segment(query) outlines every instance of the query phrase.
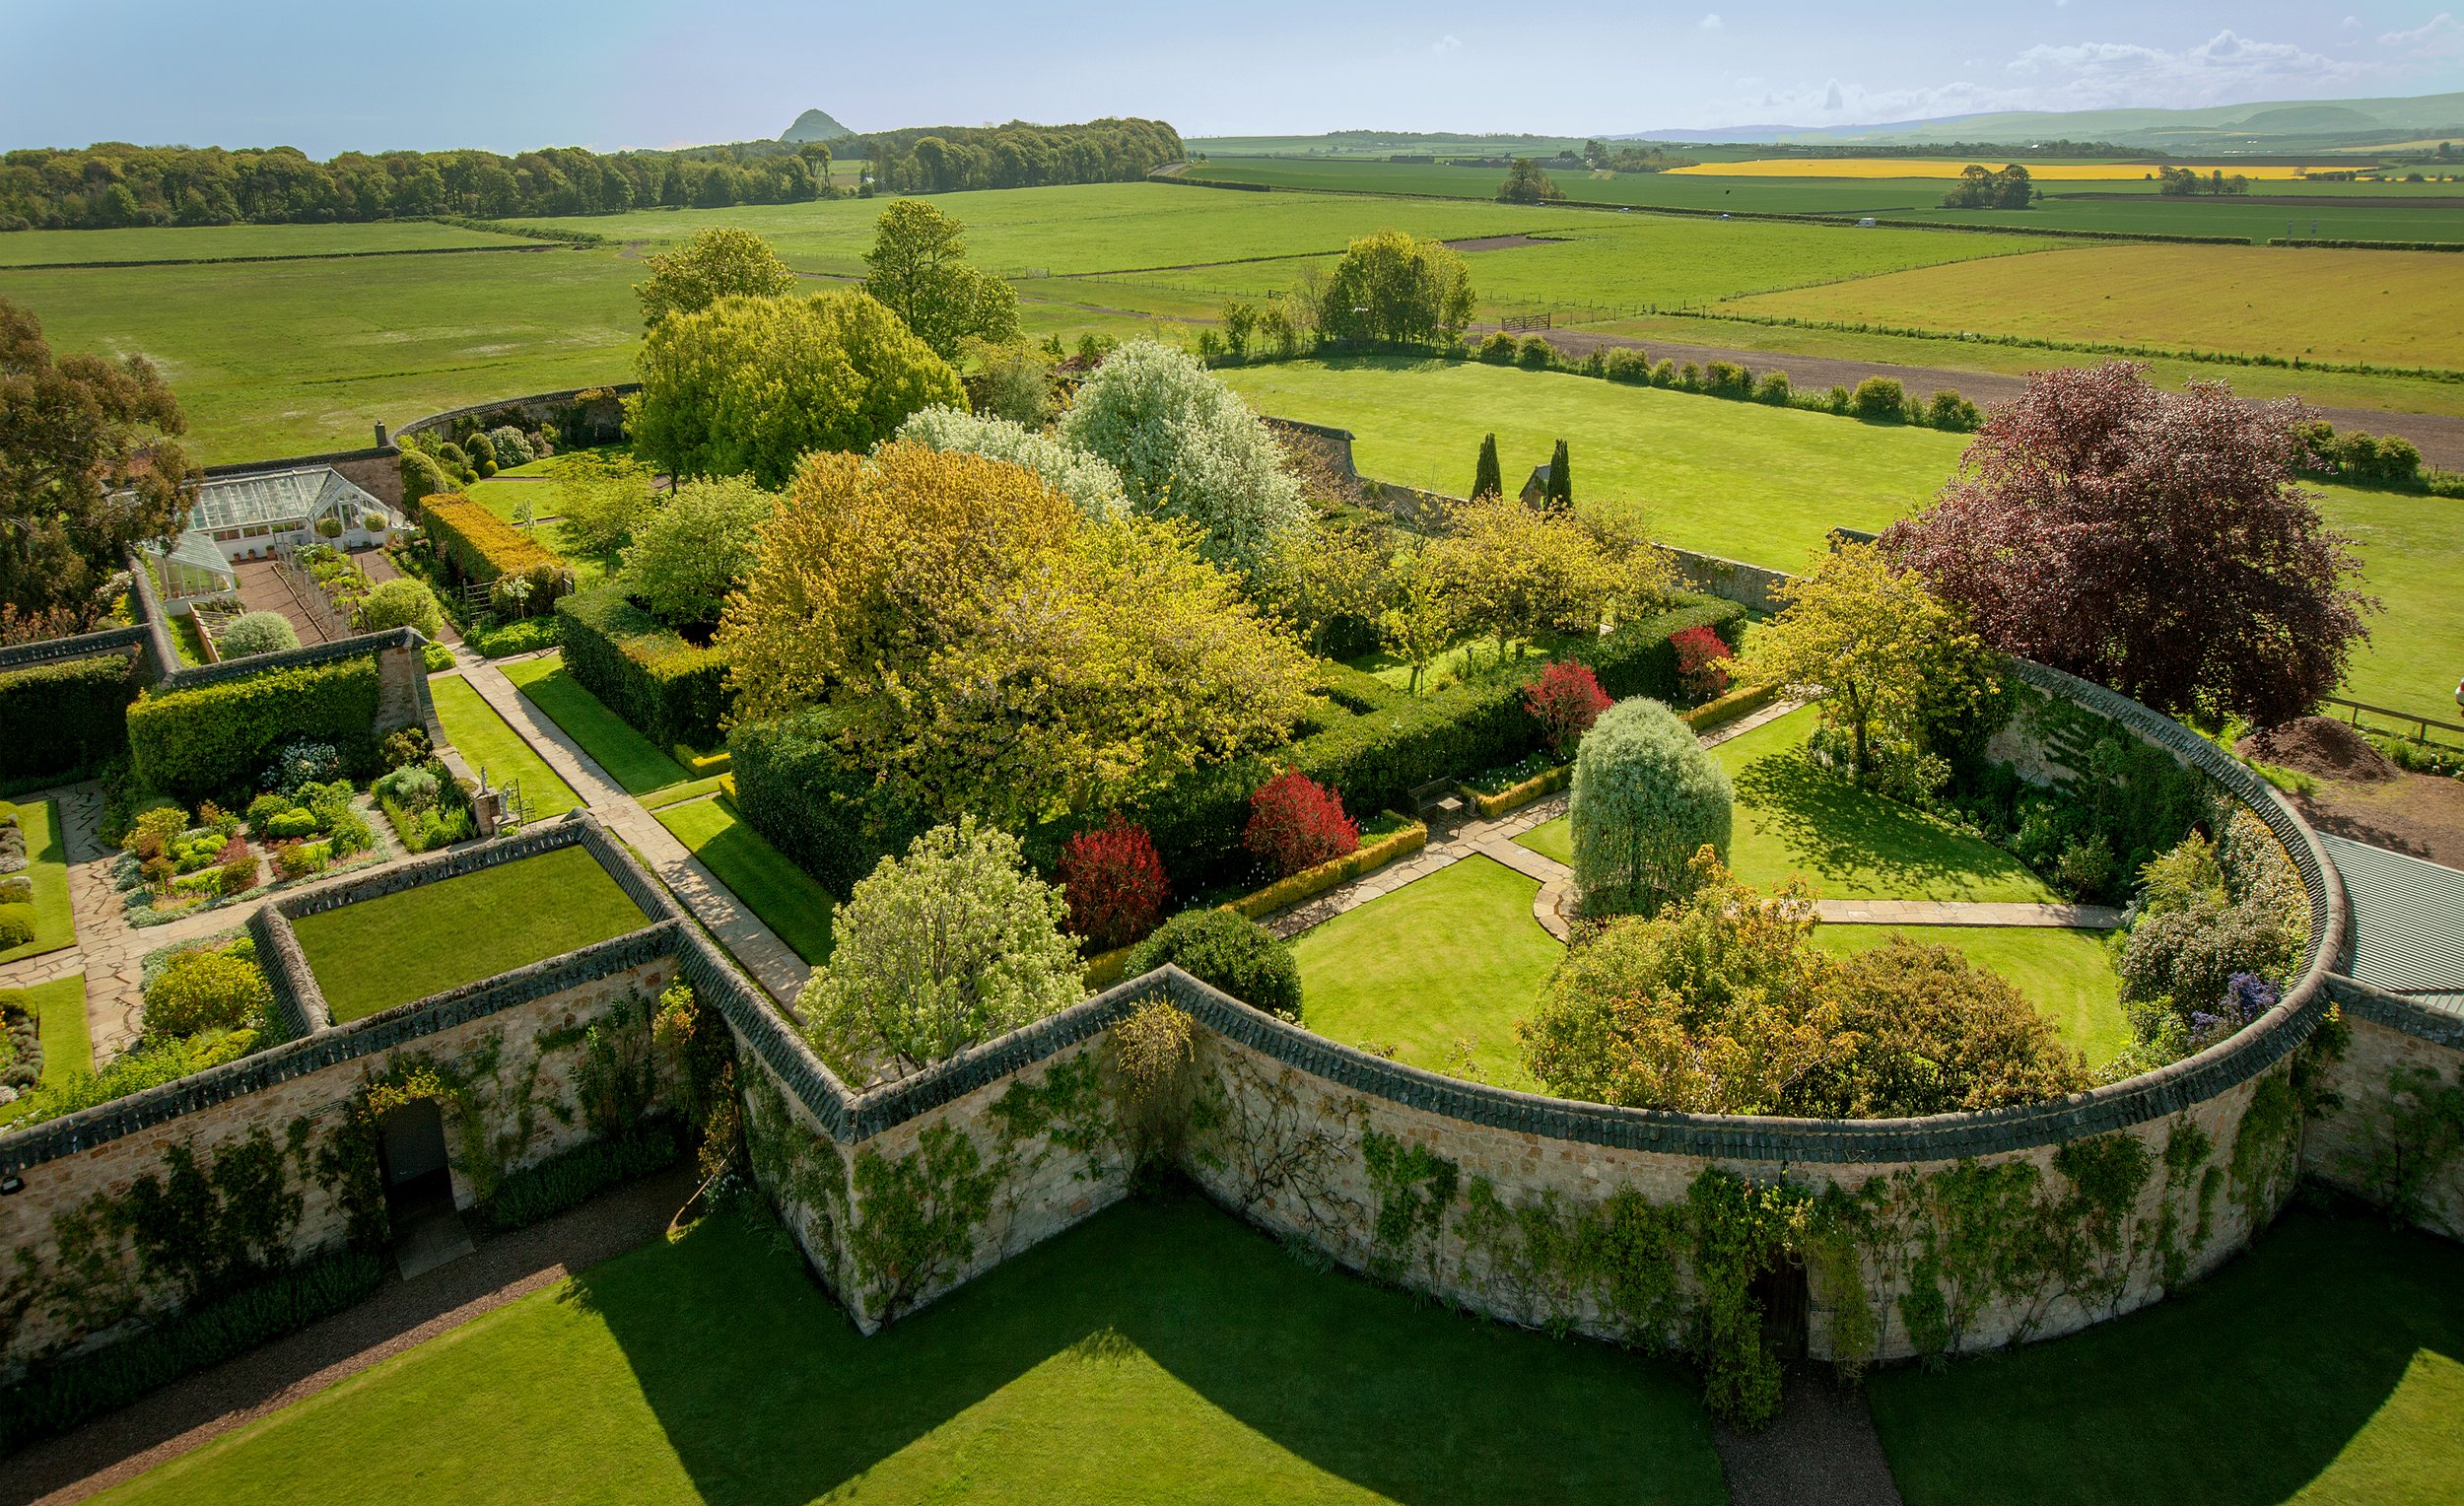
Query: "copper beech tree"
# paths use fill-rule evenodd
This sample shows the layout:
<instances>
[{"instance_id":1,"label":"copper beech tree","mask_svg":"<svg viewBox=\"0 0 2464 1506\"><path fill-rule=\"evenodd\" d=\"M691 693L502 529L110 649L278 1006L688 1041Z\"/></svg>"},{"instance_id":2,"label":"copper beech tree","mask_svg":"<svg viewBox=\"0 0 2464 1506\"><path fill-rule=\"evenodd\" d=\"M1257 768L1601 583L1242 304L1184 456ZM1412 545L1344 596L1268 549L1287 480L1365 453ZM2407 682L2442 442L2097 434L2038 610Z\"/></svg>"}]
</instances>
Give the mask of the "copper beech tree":
<instances>
[{"instance_id":1,"label":"copper beech tree","mask_svg":"<svg viewBox=\"0 0 2464 1506\"><path fill-rule=\"evenodd\" d=\"M2220 382L2195 381L2180 395L2153 387L2138 362L2037 374L2021 396L1990 417L1935 506L1884 534L1884 551L1923 574L1937 594L1967 609L1977 633L1996 648L2098 681L2162 712L2228 711L2267 726L2306 715L2341 682L2375 603L2348 583L2361 566L2348 537L2329 529L2300 480L2308 464L2296 429L2312 415L2296 400L2246 405Z\"/></svg>"}]
</instances>

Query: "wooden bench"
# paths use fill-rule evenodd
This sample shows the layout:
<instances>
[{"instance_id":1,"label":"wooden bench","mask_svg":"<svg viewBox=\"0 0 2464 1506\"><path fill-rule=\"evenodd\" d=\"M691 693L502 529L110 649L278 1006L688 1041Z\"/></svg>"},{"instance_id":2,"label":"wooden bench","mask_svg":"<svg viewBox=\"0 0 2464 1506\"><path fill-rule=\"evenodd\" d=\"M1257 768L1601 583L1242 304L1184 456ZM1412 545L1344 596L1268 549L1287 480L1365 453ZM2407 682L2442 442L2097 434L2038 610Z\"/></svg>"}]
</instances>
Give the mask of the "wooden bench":
<instances>
[{"instance_id":1,"label":"wooden bench","mask_svg":"<svg viewBox=\"0 0 2464 1506\"><path fill-rule=\"evenodd\" d=\"M1433 811L1451 817L1461 814L1466 806L1457 789L1457 782L1450 779L1441 779L1412 787L1409 792L1415 818L1423 818Z\"/></svg>"}]
</instances>

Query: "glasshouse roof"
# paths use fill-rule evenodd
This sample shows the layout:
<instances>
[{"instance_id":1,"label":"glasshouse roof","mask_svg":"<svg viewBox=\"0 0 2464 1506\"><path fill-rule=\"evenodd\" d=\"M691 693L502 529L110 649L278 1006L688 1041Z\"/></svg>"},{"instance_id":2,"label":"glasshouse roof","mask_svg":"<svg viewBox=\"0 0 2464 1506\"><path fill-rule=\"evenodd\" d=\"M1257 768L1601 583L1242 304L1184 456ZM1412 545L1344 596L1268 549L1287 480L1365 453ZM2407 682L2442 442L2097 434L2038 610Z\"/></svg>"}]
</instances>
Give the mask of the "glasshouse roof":
<instances>
[{"instance_id":1,"label":"glasshouse roof","mask_svg":"<svg viewBox=\"0 0 2464 1506\"><path fill-rule=\"evenodd\" d=\"M327 466L313 466L295 470L212 479L199 486L189 525L209 531L367 511L389 513L377 500Z\"/></svg>"}]
</instances>

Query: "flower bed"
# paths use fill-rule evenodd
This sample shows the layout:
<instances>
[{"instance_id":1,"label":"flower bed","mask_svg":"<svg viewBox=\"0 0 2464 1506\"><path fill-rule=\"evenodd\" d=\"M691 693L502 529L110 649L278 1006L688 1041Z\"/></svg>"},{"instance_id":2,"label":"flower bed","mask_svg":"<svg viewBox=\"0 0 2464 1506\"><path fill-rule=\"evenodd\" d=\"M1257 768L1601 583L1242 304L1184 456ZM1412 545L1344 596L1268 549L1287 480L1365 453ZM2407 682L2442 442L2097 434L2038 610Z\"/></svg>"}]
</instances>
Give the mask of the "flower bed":
<instances>
[{"instance_id":1,"label":"flower bed","mask_svg":"<svg viewBox=\"0 0 2464 1506\"><path fill-rule=\"evenodd\" d=\"M302 786L298 794L267 793L251 803L245 818L204 804L193 826L182 808L165 805L142 815L112 865L112 878L132 926L148 927L280 890L302 881L380 863L395 856L373 825L374 801L340 780Z\"/></svg>"}]
</instances>

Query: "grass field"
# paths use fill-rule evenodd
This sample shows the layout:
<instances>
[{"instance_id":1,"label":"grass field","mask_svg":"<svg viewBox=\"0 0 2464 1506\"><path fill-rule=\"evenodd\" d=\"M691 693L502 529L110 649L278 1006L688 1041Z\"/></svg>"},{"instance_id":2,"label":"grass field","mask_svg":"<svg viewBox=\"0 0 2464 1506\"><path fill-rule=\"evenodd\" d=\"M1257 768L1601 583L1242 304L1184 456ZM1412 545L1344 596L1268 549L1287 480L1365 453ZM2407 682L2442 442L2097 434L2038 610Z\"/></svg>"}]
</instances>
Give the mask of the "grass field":
<instances>
[{"instance_id":1,"label":"grass field","mask_svg":"<svg viewBox=\"0 0 2464 1506\"><path fill-rule=\"evenodd\" d=\"M532 820L544 819L583 805L583 801L478 693L457 674L433 678L428 683L439 719L446 736L476 773L485 768L490 785L501 786L517 780Z\"/></svg>"},{"instance_id":2,"label":"grass field","mask_svg":"<svg viewBox=\"0 0 2464 1506\"><path fill-rule=\"evenodd\" d=\"M807 963L816 966L827 960L833 945L831 924L835 903L829 892L743 823L732 799L723 795L660 807L654 817Z\"/></svg>"},{"instance_id":3,"label":"grass field","mask_svg":"<svg viewBox=\"0 0 2464 1506\"><path fill-rule=\"evenodd\" d=\"M1670 170L1672 175L1697 175L1762 178L1883 178L1957 179L1978 159L1948 156L1934 159L1895 156L1877 158L1829 157L1763 158L1732 162L1704 163ZM2094 181L2141 181L2153 178L2156 170L2154 164L2121 162L2074 163L2030 162L2027 166L2031 178L2048 182ZM2259 182L2296 179L2305 170L2296 166L2270 164L2245 165L2178 163L2167 161L2165 167L2186 167L2203 173L2222 169ZM2348 166L2329 162L2322 169Z\"/></svg>"},{"instance_id":4,"label":"grass field","mask_svg":"<svg viewBox=\"0 0 2464 1506\"><path fill-rule=\"evenodd\" d=\"M1398 1060L1432 1070L1459 1071L1457 1042L1471 1044L1470 1060L1490 1083L1529 1092L1541 1090L1523 1065L1513 1023L1526 1016L1564 949L1532 916L1538 883L1484 856L1471 856L1302 933L1293 943L1303 982L1303 1020L1311 1030L1332 1040L1376 1051L1394 1046Z\"/></svg>"},{"instance_id":5,"label":"grass field","mask_svg":"<svg viewBox=\"0 0 2464 1506\"><path fill-rule=\"evenodd\" d=\"M1906 934L1911 940L1957 949L1976 965L2003 977L2054 1023L2065 1043L2085 1053L2091 1065L2104 1062L2130 1043L2130 1029L2119 1003L2120 981L2102 932L2049 927L1910 926L1824 924L1814 931L1815 944L1832 955L1847 956L1881 945L1893 934Z\"/></svg>"},{"instance_id":6,"label":"grass field","mask_svg":"<svg viewBox=\"0 0 2464 1506\"><path fill-rule=\"evenodd\" d=\"M287 225L149 228L114 230L34 230L0 235L0 268L47 264L121 261L193 261L223 258L313 257L339 254L480 247L506 248L544 244L511 236L421 221L342 225ZM9 280L0 277L0 296L8 296Z\"/></svg>"},{"instance_id":7,"label":"grass field","mask_svg":"<svg viewBox=\"0 0 2464 1506\"><path fill-rule=\"evenodd\" d=\"M685 768L610 710L563 669L560 652L502 665L504 673L629 794L643 794L682 782L688 778Z\"/></svg>"},{"instance_id":8,"label":"grass field","mask_svg":"<svg viewBox=\"0 0 2464 1506\"><path fill-rule=\"evenodd\" d=\"M1573 376L1460 363L1363 360L1290 363L1229 370L1223 377L1263 412L1339 426L1354 434L1356 462L1365 475L1461 496L1469 487L1479 435L1497 432L1504 470L1518 478L1546 459L1555 439L1567 439L1578 498L1612 503L1668 543L1783 570L1800 570L1834 525L1877 529L1928 503L1954 468L1967 437L1616 384ZM2452 687L2464 668L2464 593L2452 588L2453 562L2464 557L2464 505L2442 499L2333 486L2318 488L2328 521L2356 537L2364 565L2363 588L2385 601L2386 613L2371 619L2376 642L2353 666L2345 691L2355 699L2453 720Z\"/></svg>"},{"instance_id":9,"label":"grass field","mask_svg":"<svg viewBox=\"0 0 2464 1506\"><path fill-rule=\"evenodd\" d=\"M2331 240L2464 240L2464 184L2342 183L2271 180L2258 187L2258 198L2220 196L2163 197L2150 180L2053 181L2045 197L2025 211L1953 210L1940 204L1947 186L1940 178L1897 174L1864 177L1800 175L1743 176L1727 171L1734 164L1708 164L1698 172L1615 173L1550 169L1552 179L1571 200L1653 208L1766 214L1869 215L1933 223L2164 236L2236 237L2257 240L2293 234ZM1187 175L1198 180L1256 183L1309 191L1492 199L1503 173L1500 169L1335 159L1218 157L1192 167ZM2297 198L2294 207L2264 203L2264 199Z\"/></svg>"},{"instance_id":10,"label":"grass field","mask_svg":"<svg viewBox=\"0 0 2464 1506\"><path fill-rule=\"evenodd\" d=\"M0 963L48 953L71 945L76 939L64 841L56 803L47 801L16 801L29 865L25 872L31 879L34 933L30 941L0 950Z\"/></svg>"},{"instance_id":11,"label":"grass field","mask_svg":"<svg viewBox=\"0 0 2464 1506\"><path fill-rule=\"evenodd\" d=\"M575 846L299 918L293 926L337 1025L638 929L650 923L586 849Z\"/></svg>"},{"instance_id":12,"label":"grass field","mask_svg":"<svg viewBox=\"0 0 2464 1506\"><path fill-rule=\"evenodd\" d=\"M722 1214L502 1308L98 1498L115 1506L408 1500L535 1505L609 1501L783 1506L823 1498L882 1501L1484 1502L1515 1499L1712 1506L1725 1500L1719 1463L1690 1378L1659 1361L1494 1325L1292 1260L1273 1241L1195 1198L1125 1204L1032 1250L877 1336L861 1337L812 1281L785 1237Z\"/></svg>"},{"instance_id":13,"label":"grass field","mask_svg":"<svg viewBox=\"0 0 2464 1506\"><path fill-rule=\"evenodd\" d=\"M2152 1309L2070 1337L1927 1373L1918 1367L1884 1370L1867 1383L1877 1427L1902 1495L1911 1506L2022 1501L2036 1506L2198 1502L2224 1506L2426 1506L2456 1501L2464 1460L2464 1259L2455 1244L2415 1232L2392 1232L2377 1218L2331 1219L2293 1210L2229 1266Z\"/></svg>"},{"instance_id":14,"label":"grass field","mask_svg":"<svg viewBox=\"0 0 2464 1506\"><path fill-rule=\"evenodd\" d=\"M2140 244L2068 249L1925 269L1738 300L1730 306L1742 312L1955 332L1968 331L2053 339L2442 369L2464 368L2464 322L2424 314L2464 302L2464 259L2442 252L2157 245Z\"/></svg>"}]
</instances>

